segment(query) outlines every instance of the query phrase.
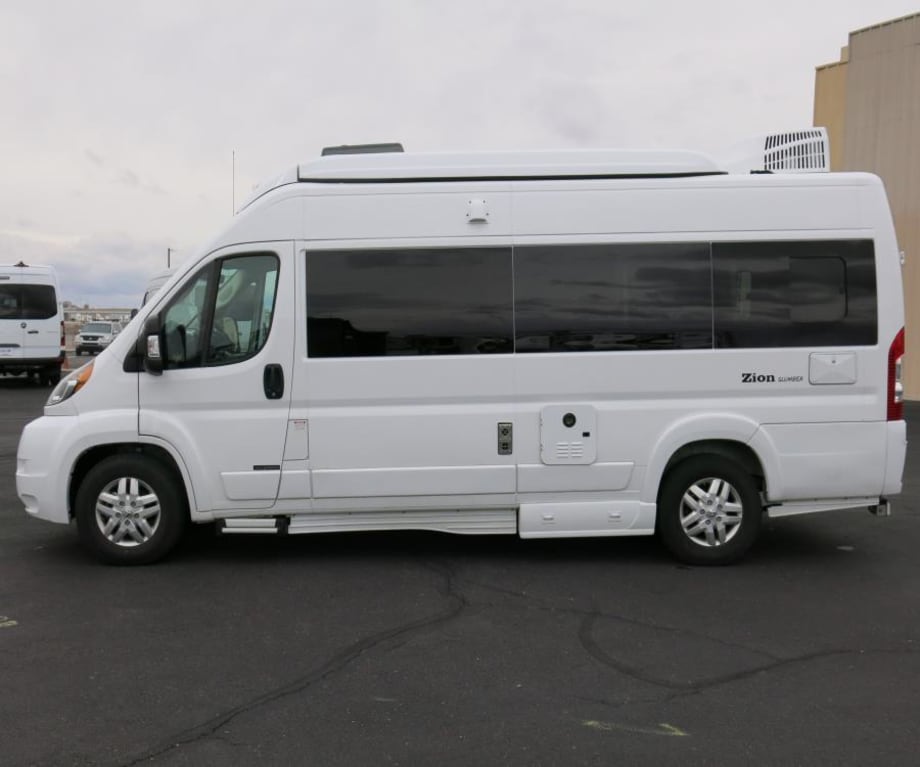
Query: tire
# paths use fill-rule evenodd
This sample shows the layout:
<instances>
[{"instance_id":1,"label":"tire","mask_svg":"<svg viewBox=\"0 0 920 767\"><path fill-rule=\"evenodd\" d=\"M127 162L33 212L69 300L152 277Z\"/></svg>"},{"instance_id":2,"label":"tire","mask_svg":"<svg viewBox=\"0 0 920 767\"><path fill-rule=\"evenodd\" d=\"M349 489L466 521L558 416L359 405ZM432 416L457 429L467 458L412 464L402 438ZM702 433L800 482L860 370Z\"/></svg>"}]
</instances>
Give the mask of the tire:
<instances>
[{"instance_id":1,"label":"tire","mask_svg":"<svg viewBox=\"0 0 920 767\"><path fill-rule=\"evenodd\" d=\"M758 537L762 524L763 506L758 488L752 476L738 464L724 457L713 455L701 455L687 459L670 470L661 485L657 509L657 533L664 544L677 559L690 565L721 565L735 562L748 551Z\"/></svg>"},{"instance_id":2,"label":"tire","mask_svg":"<svg viewBox=\"0 0 920 767\"><path fill-rule=\"evenodd\" d=\"M174 547L182 535L188 515L184 492L171 472L159 462L139 454L120 454L103 459L87 473L76 494L75 517L82 542L97 558L106 563L121 565L137 565L153 563L165 557Z\"/></svg>"},{"instance_id":3,"label":"tire","mask_svg":"<svg viewBox=\"0 0 920 767\"><path fill-rule=\"evenodd\" d=\"M59 383L61 377L60 368L59 366L52 366L44 369L39 376L39 381L42 386L53 386Z\"/></svg>"}]
</instances>

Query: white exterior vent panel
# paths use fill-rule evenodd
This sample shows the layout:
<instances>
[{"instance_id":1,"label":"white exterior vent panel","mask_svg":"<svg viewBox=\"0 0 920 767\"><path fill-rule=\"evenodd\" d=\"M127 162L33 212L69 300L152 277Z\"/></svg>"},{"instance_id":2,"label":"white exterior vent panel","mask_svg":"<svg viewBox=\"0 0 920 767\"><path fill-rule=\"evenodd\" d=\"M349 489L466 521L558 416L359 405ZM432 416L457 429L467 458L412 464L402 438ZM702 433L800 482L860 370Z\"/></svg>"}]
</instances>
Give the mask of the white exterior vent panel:
<instances>
[{"instance_id":1,"label":"white exterior vent panel","mask_svg":"<svg viewBox=\"0 0 920 767\"><path fill-rule=\"evenodd\" d=\"M830 172L829 143L826 128L815 128L806 130L768 135L765 140L763 170L777 172Z\"/></svg>"},{"instance_id":2,"label":"white exterior vent panel","mask_svg":"<svg viewBox=\"0 0 920 767\"><path fill-rule=\"evenodd\" d=\"M830 150L827 129L820 127L772 134L761 134L745 140L729 149L720 159L720 164L728 173L747 174L754 172L787 173L830 172Z\"/></svg>"},{"instance_id":3,"label":"white exterior vent panel","mask_svg":"<svg viewBox=\"0 0 920 767\"><path fill-rule=\"evenodd\" d=\"M592 464L596 461L597 427L597 415L594 407L585 405L552 405L544 408L541 412L541 461L547 465L583 465Z\"/></svg>"}]
</instances>

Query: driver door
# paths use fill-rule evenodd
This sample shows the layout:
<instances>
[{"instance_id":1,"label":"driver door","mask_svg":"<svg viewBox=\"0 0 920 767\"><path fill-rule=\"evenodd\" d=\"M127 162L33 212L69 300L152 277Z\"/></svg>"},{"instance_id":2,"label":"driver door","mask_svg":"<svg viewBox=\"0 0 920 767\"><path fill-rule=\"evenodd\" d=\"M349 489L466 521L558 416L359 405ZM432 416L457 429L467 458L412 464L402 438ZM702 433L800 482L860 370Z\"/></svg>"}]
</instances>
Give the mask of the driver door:
<instances>
[{"instance_id":1,"label":"driver door","mask_svg":"<svg viewBox=\"0 0 920 767\"><path fill-rule=\"evenodd\" d=\"M294 300L292 272L292 243L225 249L178 287L158 314L162 331L164 370L162 375L139 374L139 430L142 435L167 441L178 450L191 476L198 510L267 509L274 504L278 491L290 400Z\"/></svg>"}]
</instances>

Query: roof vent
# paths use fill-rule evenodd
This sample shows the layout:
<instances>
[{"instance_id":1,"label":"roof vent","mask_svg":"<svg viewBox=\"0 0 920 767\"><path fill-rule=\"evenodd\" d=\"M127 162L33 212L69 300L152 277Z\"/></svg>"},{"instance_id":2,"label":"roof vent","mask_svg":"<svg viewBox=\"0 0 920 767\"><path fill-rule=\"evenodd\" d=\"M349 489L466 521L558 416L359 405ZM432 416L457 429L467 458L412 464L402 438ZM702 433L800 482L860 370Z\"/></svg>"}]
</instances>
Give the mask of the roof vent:
<instances>
[{"instance_id":1,"label":"roof vent","mask_svg":"<svg viewBox=\"0 0 920 767\"><path fill-rule=\"evenodd\" d=\"M829 143L826 128L816 128L801 131L775 134L766 136L764 150L764 170L783 172L830 172Z\"/></svg>"},{"instance_id":2,"label":"roof vent","mask_svg":"<svg viewBox=\"0 0 920 767\"><path fill-rule=\"evenodd\" d=\"M402 144L396 142L386 143L362 144L333 146L323 148L321 156L338 155L372 154L387 153L400 153L404 152Z\"/></svg>"},{"instance_id":3,"label":"roof vent","mask_svg":"<svg viewBox=\"0 0 920 767\"><path fill-rule=\"evenodd\" d=\"M830 154L827 130L822 127L772 134L764 134L753 137L731 148L726 156L720 158L723 166L731 173L747 174L752 172L785 173L810 173L830 171Z\"/></svg>"}]
</instances>

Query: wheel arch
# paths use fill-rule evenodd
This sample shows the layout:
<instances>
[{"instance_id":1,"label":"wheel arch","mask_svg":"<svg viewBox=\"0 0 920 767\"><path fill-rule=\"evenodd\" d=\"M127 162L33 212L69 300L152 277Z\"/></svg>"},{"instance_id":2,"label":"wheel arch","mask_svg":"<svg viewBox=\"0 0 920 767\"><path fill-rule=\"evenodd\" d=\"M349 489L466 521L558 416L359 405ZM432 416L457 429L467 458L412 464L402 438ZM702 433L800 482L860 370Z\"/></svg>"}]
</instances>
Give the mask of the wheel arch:
<instances>
[{"instance_id":1,"label":"wheel arch","mask_svg":"<svg viewBox=\"0 0 920 767\"><path fill-rule=\"evenodd\" d=\"M764 468L758 456L750 446L737 441L721 439L723 440L702 440L686 444L677 450L670 458L664 468L658 490L659 494L664 479L672 469L692 457L704 455L717 456L736 463L754 478L759 489L764 492L766 479Z\"/></svg>"},{"instance_id":2,"label":"wheel arch","mask_svg":"<svg viewBox=\"0 0 920 767\"><path fill-rule=\"evenodd\" d=\"M76 496L79 488L89 471L102 460L111 456L125 454L142 455L155 461L166 469L172 474L178 488L183 492L189 512L194 508L194 495L189 481L178 460L163 446L147 443L107 443L93 446L82 453L74 464L68 488L68 512L71 519L74 517Z\"/></svg>"},{"instance_id":3,"label":"wheel arch","mask_svg":"<svg viewBox=\"0 0 920 767\"><path fill-rule=\"evenodd\" d=\"M657 503L660 488L667 472L689 457L704 454L713 454L735 461L759 479L761 491L770 485L770 476L760 455L750 445L752 439L759 429L758 423L746 417L730 414L705 414L679 420L663 433L654 446L644 478L640 500L650 503Z\"/></svg>"}]
</instances>

